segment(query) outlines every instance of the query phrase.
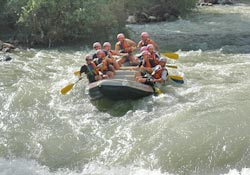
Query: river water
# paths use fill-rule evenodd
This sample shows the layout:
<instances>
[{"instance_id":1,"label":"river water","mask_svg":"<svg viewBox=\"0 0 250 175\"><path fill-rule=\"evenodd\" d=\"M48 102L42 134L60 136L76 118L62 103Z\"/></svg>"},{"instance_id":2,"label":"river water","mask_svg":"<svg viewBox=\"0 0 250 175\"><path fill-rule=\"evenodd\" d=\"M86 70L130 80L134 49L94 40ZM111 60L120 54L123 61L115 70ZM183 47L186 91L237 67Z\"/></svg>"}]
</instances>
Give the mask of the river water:
<instances>
[{"instance_id":1,"label":"river water","mask_svg":"<svg viewBox=\"0 0 250 175\"><path fill-rule=\"evenodd\" d=\"M72 73L84 64L83 55L90 51L86 48L75 49L69 48L49 49L22 49L9 55L14 59L9 62L0 62L1 69L0 78L0 175L111 175L219 175L250 175L250 73L250 4L237 4L232 6L201 7L187 19L180 19L174 22L145 25L130 25L131 31L149 31L154 39L159 42L162 50L173 51L177 50L181 57L176 61L179 71L185 73L185 85L178 85L171 82L161 89L164 93L157 97L153 96L133 101L115 101L104 100L96 102L89 99L85 91L87 80L85 79L76 84L69 94L64 96L59 93L60 89L69 83L78 80Z\"/></svg>"}]
</instances>

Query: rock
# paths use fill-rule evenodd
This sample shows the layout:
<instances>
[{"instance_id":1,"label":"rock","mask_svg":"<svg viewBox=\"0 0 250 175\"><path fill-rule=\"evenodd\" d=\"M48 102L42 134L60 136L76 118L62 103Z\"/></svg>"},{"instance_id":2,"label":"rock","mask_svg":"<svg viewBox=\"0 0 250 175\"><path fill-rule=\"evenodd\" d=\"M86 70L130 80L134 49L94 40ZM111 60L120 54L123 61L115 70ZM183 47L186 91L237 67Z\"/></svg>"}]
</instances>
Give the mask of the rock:
<instances>
[{"instance_id":1,"label":"rock","mask_svg":"<svg viewBox=\"0 0 250 175\"><path fill-rule=\"evenodd\" d=\"M200 0L198 4L198 5L203 6L213 6L211 5L216 4L229 5L233 4L232 0Z\"/></svg>"},{"instance_id":2,"label":"rock","mask_svg":"<svg viewBox=\"0 0 250 175\"><path fill-rule=\"evenodd\" d=\"M140 12L142 13L137 13L136 16L136 20L139 24L140 23L150 22L149 17L149 15L145 12Z\"/></svg>"},{"instance_id":3,"label":"rock","mask_svg":"<svg viewBox=\"0 0 250 175\"><path fill-rule=\"evenodd\" d=\"M151 7L152 8L146 9L147 10L140 12L139 10L132 18L132 16L127 19L127 22L132 23L134 22L133 18L135 17L137 23L158 22L156 21L172 21L178 19L180 13L179 9L171 8L170 7L164 8L161 5L157 4Z\"/></svg>"},{"instance_id":4,"label":"rock","mask_svg":"<svg viewBox=\"0 0 250 175\"><path fill-rule=\"evenodd\" d=\"M129 15L126 21L127 23L132 24L136 23L136 17L134 15L130 15L130 17Z\"/></svg>"},{"instance_id":5,"label":"rock","mask_svg":"<svg viewBox=\"0 0 250 175\"><path fill-rule=\"evenodd\" d=\"M9 52L14 49L15 49L15 46L14 45L9 43L5 43L0 40L0 50L2 50L4 52Z\"/></svg>"},{"instance_id":6,"label":"rock","mask_svg":"<svg viewBox=\"0 0 250 175\"><path fill-rule=\"evenodd\" d=\"M207 3L218 4L218 0L204 0L204 3Z\"/></svg>"},{"instance_id":7,"label":"rock","mask_svg":"<svg viewBox=\"0 0 250 175\"><path fill-rule=\"evenodd\" d=\"M232 5L233 4L232 0L218 0L218 4L219 3L223 5Z\"/></svg>"},{"instance_id":8,"label":"rock","mask_svg":"<svg viewBox=\"0 0 250 175\"><path fill-rule=\"evenodd\" d=\"M0 61L11 61L13 59L9 56L6 56L2 58L1 57Z\"/></svg>"},{"instance_id":9,"label":"rock","mask_svg":"<svg viewBox=\"0 0 250 175\"><path fill-rule=\"evenodd\" d=\"M211 3L198 3L198 5L203 6L213 6L213 4Z\"/></svg>"},{"instance_id":10,"label":"rock","mask_svg":"<svg viewBox=\"0 0 250 175\"><path fill-rule=\"evenodd\" d=\"M157 18L154 16L150 16L147 18L151 21L157 21Z\"/></svg>"}]
</instances>

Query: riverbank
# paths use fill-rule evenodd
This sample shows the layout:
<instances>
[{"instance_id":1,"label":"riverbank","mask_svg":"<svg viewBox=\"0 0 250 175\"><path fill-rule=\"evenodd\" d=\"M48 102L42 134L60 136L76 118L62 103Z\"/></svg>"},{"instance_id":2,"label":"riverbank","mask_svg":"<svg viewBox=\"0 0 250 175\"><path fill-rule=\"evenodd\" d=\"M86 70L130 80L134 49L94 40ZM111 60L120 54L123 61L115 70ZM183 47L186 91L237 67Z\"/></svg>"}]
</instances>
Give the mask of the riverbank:
<instances>
[{"instance_id":1,"label":"riverbank","mask_svg":"<svg viewBox=\"0 0 250 175\"><path fill-rule=\"evenodd\" d=\"M179 19L178 21L170 22L165 22L149 24L139 25L136 24L132 25L127 25L130 30L131 38L135 38L135 40L139 40L140 33L144 31L148 31L153 39L158 42L161 47L165 50L169 50L174 51L179 50L192 50L203 49L201 50L220 49L222 45L224 47L229 47L233 45L242 46L246 48L240 51L245 52L250 52L250 33L249 29L250 25L250 3L237 3L229 6L224 6L218 5L210 7L205 6L203 7L197 7L197 10L184 19Z\"/></svg>"}]
</instances>

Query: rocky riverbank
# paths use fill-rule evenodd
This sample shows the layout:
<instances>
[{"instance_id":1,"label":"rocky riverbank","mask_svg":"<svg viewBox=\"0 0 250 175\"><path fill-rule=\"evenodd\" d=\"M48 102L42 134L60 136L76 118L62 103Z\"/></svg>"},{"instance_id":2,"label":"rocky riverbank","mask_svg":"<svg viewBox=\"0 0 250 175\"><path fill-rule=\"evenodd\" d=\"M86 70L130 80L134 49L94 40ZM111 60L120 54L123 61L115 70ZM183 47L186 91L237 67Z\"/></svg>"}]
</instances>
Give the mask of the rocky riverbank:
<instances>
[{"instance_id":1,"label":"rocky riverbank","mask_svg":"<svg viewBox=\"0 0 250 175\"><path fill-rule=\"evenodd\" d=\"M144 31L148 31L152 39L158 42L162 49L167 50L175 51L180 49L183 50L193 50L200 49L205 50L216 49L220 49L221 45L223 45L224 49L233 45L237 45L244 46L244 50L241 52L250 52L250 33L249 29L250 25L250 4L237 3L229 6L215 6L211 7L207 6L198 6L196 11L194 13L183 19L181 18L176 21L170 22L165 22L146 24L131 24L127 26L130 30L131 37L138 41L140 38L140 33Z\"/></svg>"}]
</instances>

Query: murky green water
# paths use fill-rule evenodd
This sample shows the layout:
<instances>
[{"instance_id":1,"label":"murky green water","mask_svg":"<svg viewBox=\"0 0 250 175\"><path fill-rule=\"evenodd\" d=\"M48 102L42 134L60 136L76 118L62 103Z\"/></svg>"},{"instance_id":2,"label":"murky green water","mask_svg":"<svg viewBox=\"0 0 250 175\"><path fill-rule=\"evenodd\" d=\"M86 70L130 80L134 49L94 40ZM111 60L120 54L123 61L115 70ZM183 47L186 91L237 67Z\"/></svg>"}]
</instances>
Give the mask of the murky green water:
<instances>
[{"instance_id":1,"label":"murky green water","mask_svg":"<svg viewBox=\"0 0 250 175\"><path fill-rule=\"evenodd\" d=\"M134 101L112 101L104 100L92 103L85 92L86 79L79 82L68 95L62 96L59 92L66 84L78 80L72 73L84 63L83 56L87 51L83 49L62 49L45 50L36 49L22 50L9 55L14 59L9 62L0 62L1 69L0 78L0 175L25 175L29 174L40 175L62 174L123 175L144 175L173 174L198 175L237 174L246 175L250 174L250 107L250 56L249 43L250 13L250 6L242 4L235 6L221 6L213 8L205 8L201 16L194 16L188 20L142 26L134 25L132 29L137 29L139 34L142 30L159 32L159 36L152 34L162 44L165 39L174 41L168 43L172 48L179 48L180 59L176 63L180 71L185 74L185 85L170 83L163 89L164 94L157 97L152 96ZM191 42L186 48L187 41L199 41L204 32L209 34L193 46ZM226 37L231 35L236 37Z\"/></svg>"}]
</instances>

